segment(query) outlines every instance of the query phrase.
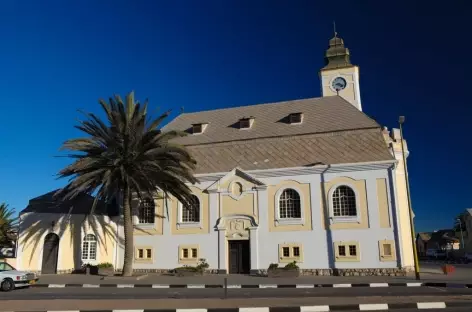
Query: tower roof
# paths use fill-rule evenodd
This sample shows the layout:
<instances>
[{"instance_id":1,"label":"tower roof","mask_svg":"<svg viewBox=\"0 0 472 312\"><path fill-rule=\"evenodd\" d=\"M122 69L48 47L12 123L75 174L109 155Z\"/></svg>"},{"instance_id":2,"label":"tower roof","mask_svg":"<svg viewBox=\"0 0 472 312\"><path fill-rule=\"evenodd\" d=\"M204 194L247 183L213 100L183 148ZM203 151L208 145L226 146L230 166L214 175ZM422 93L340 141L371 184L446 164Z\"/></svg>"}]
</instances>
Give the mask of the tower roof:
<instances>
[{"instance_id":1,"label":"tower roof","mask_svg":"<svg viewBox=\"0 0 472 312\"><path fill-rule=\"evenodd\" d=\"M352 66L350 59L350 54L349 49L344 46L344 42L342 38L338 37L336 31L333 38L329 40L329 47L326 51L325 56L325 67L322 68L322 70L339 68L348 67Z\"/></svg>"}]
</instances>

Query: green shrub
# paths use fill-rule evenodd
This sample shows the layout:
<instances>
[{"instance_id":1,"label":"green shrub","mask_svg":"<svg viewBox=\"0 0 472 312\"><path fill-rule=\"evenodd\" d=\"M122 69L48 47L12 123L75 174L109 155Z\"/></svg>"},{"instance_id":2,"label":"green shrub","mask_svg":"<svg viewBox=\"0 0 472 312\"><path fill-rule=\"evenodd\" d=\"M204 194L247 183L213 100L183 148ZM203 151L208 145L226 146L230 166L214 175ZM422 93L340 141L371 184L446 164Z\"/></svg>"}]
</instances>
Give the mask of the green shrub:
<instances>
[{"instance_id":1,"label":"green shrub","mask_svg":"<svg viewBox=\"0 0 472 312\"><path fill-rule=\"evenodd\" d=\"M269 266L268 270L276 270L278 268L278 264L276 263L271 263Z\"/></svg>"},{"instance_id":2,"label":"green shrub","mask_svg":"<svg viewBox=\"0 0 472 312\"><path fill-rule=\"evenodd\" d=\"M99 268L103 268L101 269L108 268L113 268L113 265L112 264L108 262L103 262L105 263L100 263L96 266Z\"/></svg>"},{"instance_id":3,"label":"green shrub","mask_svg":"<svg viewBox=\"0 0 472 312\"><path fill-rule=\"evenodd\" d=\"M178 271L187 271L196 272L200 270L196 267L190 266L181 266L183 267L178 267L173 270Z\"/></svg>"},{"instance_id":4,"label":"green shrub","mask_svg":"<svg viewBox=\"0 0 472 312\"><path fill-rule=\"evenodd\" d=\"M285 265L284 269L288 270L295 269L299 269L298 264L297 266L296 261L292 261L294 262L291 262Z\"/></svg>"}]
</instances>

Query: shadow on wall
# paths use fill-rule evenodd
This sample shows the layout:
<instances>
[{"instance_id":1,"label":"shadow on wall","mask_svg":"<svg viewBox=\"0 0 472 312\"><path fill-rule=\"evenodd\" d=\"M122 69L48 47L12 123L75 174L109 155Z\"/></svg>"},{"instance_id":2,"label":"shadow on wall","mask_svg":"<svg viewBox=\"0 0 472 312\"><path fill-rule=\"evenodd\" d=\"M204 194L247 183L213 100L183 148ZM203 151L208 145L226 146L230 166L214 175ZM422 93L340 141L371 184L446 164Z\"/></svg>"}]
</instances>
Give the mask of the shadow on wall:
<instances>
[{"instance_id":1,"label":"shadow on wall","mask_svg":"<svg viewBox=\"0 0 472 312\"><path fill-rule=\"evenodd\" d=\"M86 194L81 194L71 201L58 201L53 198L54 191L30 200L28 207L20 213L20 248L22 253L22 257L28 257L28 266L32 265L33 256L43 257L40 261L42 271L44 267L43 259L56 256L48 254L42 255L46 236L51 233L57 234L61 241L65 241L70 243L70 248L62 251L59 245L59 253L62 253L62 258L67 257L72 257L74 266L69 268L63 267L60 269L69 270L79 270L82 266L82 249L83 235L90 233L96 235L98 246L103 246L107 254L113 252L113 243L124 244L121 240L117 242L116 229L110 221L110 217L118 216L118 207L115 202L108 205L99 201L92 215L92 210L94 197ZM64 254L72 251L72 255ZM101 248L97 247L97 254ZM53 273L57 271L57 264ZM65 248L64 243L61 248Z\"/></svg>"}]
</instances>

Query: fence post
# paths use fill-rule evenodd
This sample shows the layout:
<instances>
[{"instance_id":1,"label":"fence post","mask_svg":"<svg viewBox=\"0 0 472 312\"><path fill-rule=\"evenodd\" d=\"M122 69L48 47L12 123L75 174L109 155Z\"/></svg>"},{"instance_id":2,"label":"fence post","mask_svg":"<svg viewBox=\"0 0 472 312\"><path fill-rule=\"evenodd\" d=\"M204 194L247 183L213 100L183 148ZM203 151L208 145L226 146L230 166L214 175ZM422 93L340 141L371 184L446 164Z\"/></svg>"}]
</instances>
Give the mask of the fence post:
<instances>
[{"instance_id":1,"label":"fence post","mask_svg":"<svg viewBox=\"0 0 472 312\"><path fill-rule=\"evenodd\" d=\"M226 287L228 286L227 281L227 277L225 277L224 280L224 299L228 298L227 297L228 288Z\"/></svg>"}]
</instances>

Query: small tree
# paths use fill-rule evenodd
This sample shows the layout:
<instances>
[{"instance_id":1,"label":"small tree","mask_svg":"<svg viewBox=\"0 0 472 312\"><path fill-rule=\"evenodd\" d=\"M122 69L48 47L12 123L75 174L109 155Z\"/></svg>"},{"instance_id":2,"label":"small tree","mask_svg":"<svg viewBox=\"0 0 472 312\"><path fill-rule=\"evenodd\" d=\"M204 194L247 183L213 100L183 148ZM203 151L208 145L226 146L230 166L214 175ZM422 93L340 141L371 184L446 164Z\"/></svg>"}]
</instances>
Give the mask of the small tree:
<instances>
[{"instance_id":1,"label":"small tree","mask_svg":"<svg viewBox=\"0 0 472 312\"><path fill-rule=\"evenodd\" d=\"M11 247L14 243L15 235L17 228L18 223L18 219L14 217L14 208L9 208L7 204L1 202L0 207L0 247Z\"/></svg>"}]
</instances>

